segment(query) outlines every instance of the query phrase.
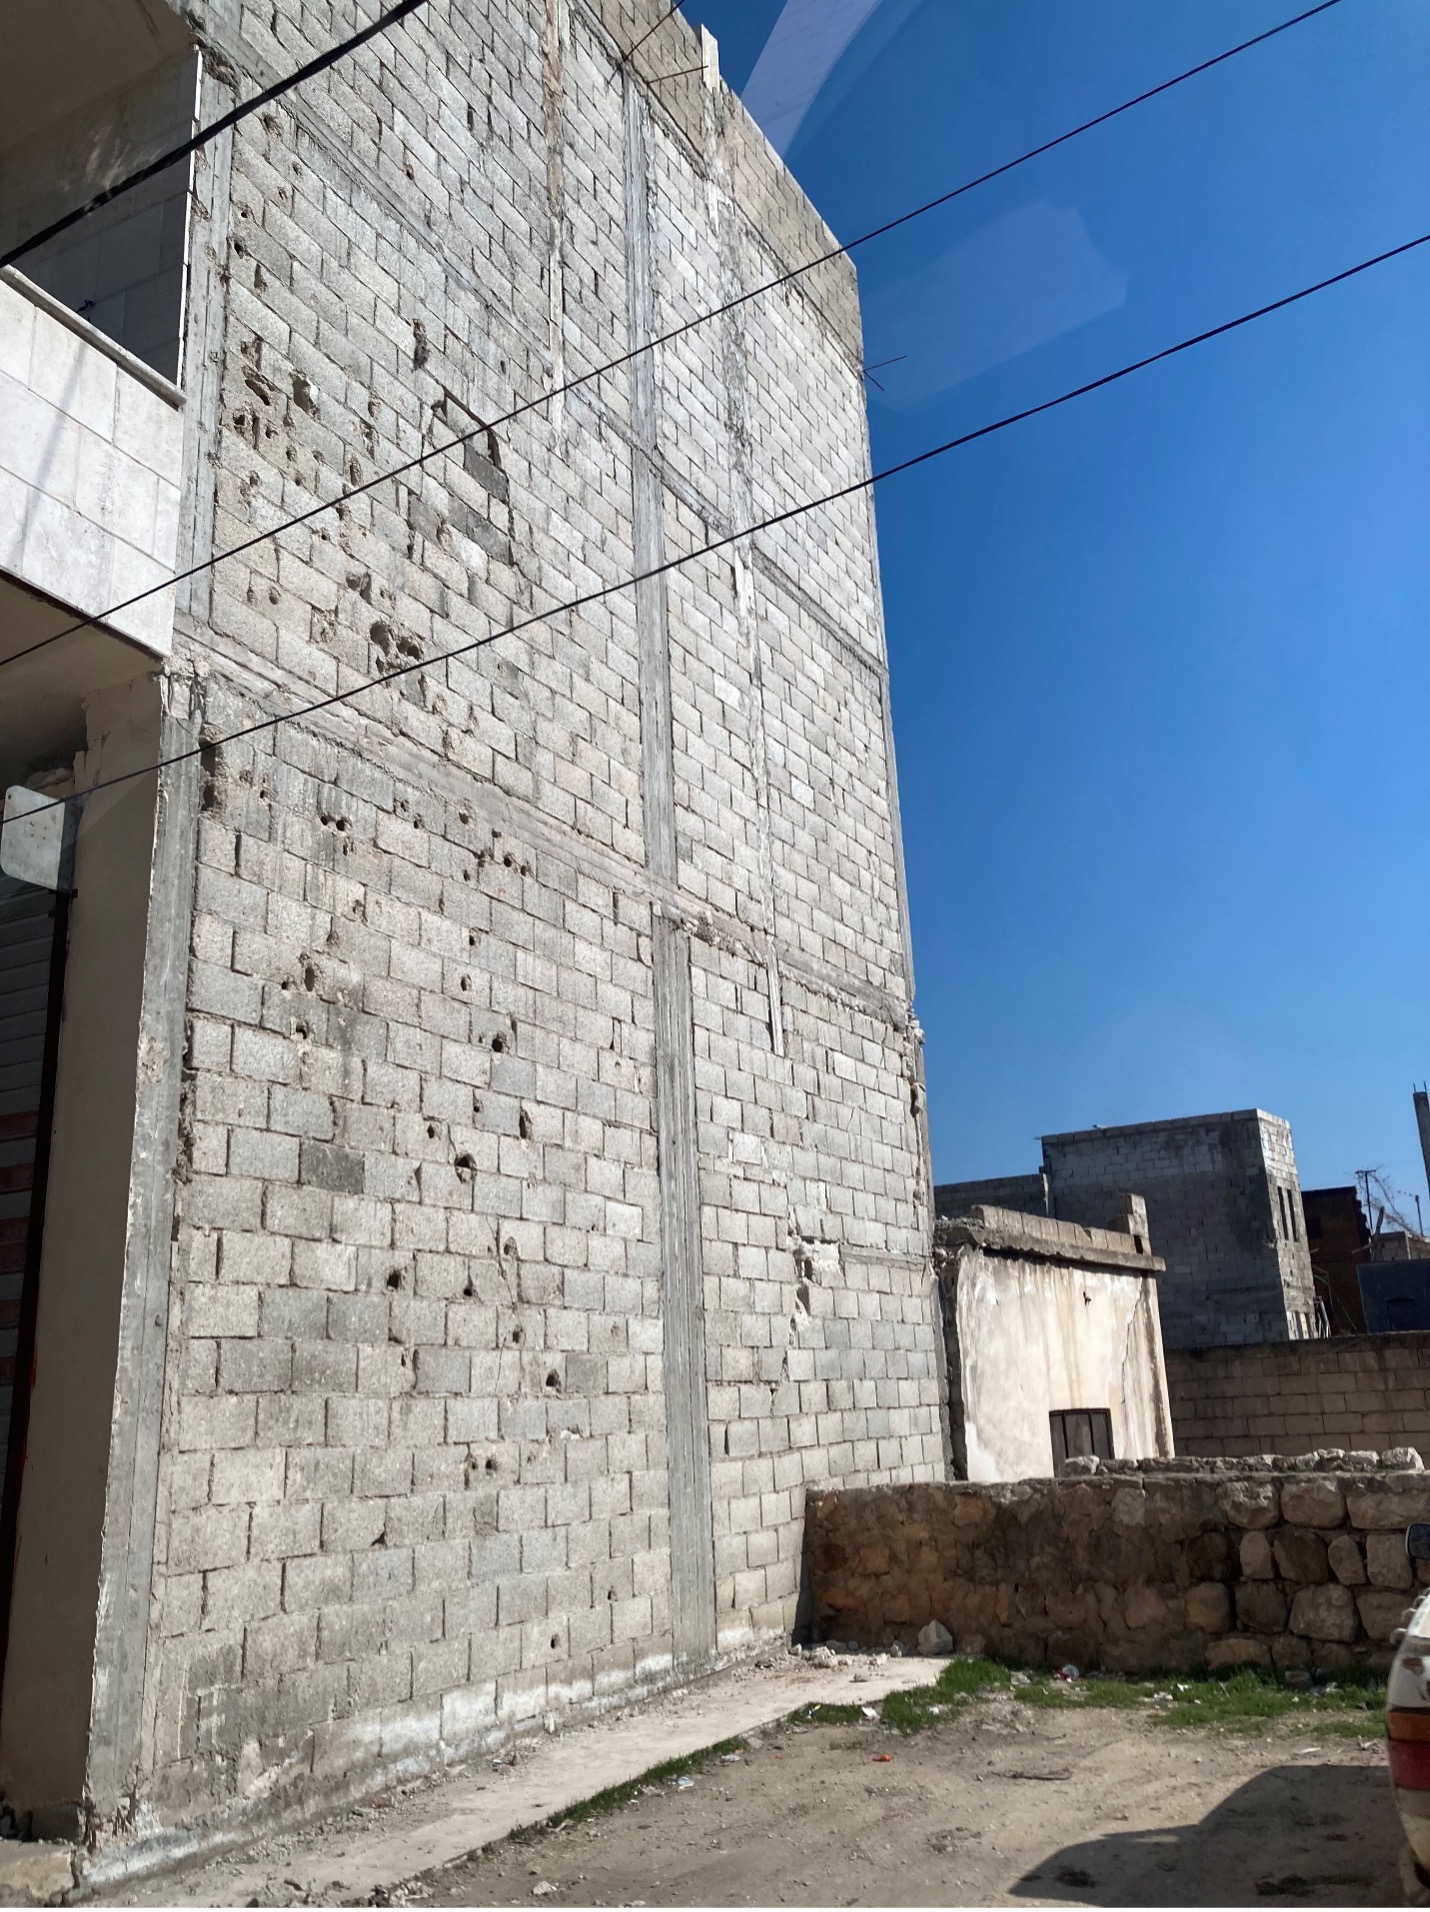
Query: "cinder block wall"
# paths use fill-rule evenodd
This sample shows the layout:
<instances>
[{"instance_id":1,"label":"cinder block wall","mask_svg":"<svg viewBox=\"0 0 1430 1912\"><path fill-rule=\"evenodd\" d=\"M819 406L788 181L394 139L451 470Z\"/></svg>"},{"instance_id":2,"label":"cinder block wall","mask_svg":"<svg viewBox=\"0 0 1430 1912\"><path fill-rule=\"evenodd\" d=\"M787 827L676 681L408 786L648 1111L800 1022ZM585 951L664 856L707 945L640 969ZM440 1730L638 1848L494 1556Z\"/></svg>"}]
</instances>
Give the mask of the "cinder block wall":
<instances>
[{"instance_id":1,"label":"cinder block wall","mask_svg":"<svg viewBox=\"0 0 1430 1912\"><path fill-rule=\"evenodd\" d=\"M1376 1449L1404 1444L1430 1453L1430 1332L1340 1337L1280 1346L1167 1351L1165 1358L1175 1442L1179 1452L1216 1457L1266 1453L1304 1454L1322 1448Z\"/></svg>"},{"instance_id":2,"label":"cinder block wall","mask_svg":"<svg viewBox=\"0 0 1430 1912\"><path fill-rule=\"evenodd\" d=\"M122 1607L143 1700L122 1801L100 1795L95 1820L163 1824L351 1789L376 1772L417 1771L541 1718L612 1702L792 1624L808 1486L941 1478L944 1461L920 1089L872 516L863 496L447 662L436 656L860 475L869 465L853 275L842 264L800 281L309 524L219 566L180 611L175 670L193 676L209 738L406 663L416 668L381 691L208 753L202 787L152 1597ZM701 64L699 43L673 19L617 74L620 55L668 10L656 0L451 0L241 127L205 166L191 393L195 538L225 548L827 248L832 242L728 91L661 75ZM243 97L351 30L346 5L267 0L206 14ZM204 117L229 98L210 76Z\"/></svg>"}]
</instances>

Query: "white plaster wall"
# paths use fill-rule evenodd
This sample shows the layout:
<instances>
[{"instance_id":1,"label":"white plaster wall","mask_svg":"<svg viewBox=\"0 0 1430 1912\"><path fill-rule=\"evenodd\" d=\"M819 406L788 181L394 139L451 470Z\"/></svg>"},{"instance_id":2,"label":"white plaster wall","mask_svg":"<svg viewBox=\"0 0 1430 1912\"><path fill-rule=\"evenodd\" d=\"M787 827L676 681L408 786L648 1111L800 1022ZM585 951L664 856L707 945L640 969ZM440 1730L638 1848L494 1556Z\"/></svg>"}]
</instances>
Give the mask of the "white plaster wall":
<instances>
[{"instance_id":1,"label":"white plaster wall","mask_svg":"<svg viewBox=\"0 0 1430 1912\"><path fill-rule=\"evenodd\" d=\"M182 444L180 402L145 368L129 369L122 352L78 321L66 322L14 274L0 275L0 569L80 613L95 616L172 578L175 564ZM168 655L172 639L173 585L103 621L157 655Z\"/></svg>"},{"instance_id":2,"label":"white plaster wall","mask_svg":"<svg viewBox=\"0 0 1430 1912\"><path fill-rule=\"evenodd\" d=\"M994 1257L969 1247L960 1256L956 1300L969 1480L987 1482L1045 1477L1054 1472L1049 1415L1059 1410L1110 1409L1116 1458L1146 1458L1173 1452L1154 1278Z\"/></svg>"}]
</instances>

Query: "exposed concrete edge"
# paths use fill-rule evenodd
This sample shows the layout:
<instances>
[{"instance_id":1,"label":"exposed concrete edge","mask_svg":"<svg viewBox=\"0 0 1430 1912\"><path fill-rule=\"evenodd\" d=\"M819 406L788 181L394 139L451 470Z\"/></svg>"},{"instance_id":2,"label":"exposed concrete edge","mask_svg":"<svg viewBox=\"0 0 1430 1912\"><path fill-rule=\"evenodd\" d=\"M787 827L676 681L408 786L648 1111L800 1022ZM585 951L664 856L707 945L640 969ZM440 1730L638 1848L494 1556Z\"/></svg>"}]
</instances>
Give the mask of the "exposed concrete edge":
<instances>
[{"instance_id":1,"label":"exposed concrete edge","mask_svg":"<svg viewBox=\"0 0 1430 1912\"><path fill-rule=\"evenodd\" d=\"M861 1655L827 1669L791 1659L789 1669L751 1678L747 1666L675 1690L660 1703L542 1742L514 1772L460 1772L444 1784L399 1805L378 1829L343 1838L344 1857L335 1858L332 1838L316 1828L309 1836L311 1850L287 1850L280 1858L225 1867L221 1881L207 1870L164 1880L163 1904L241 1904L272 1892L275 1881L295 1882L319 1903L358 1900L467 1855L580 1804L607 1788L635 1780L659 1763L700 1753L723 1740L776 1723L803 1704L873 1704L891 1692L928 1683L943 1663L919 1658L891 1659L879 1666ZM123 1880L125 1869L100 1865L84 1875L82 1897Z\"/></svg>"},{"instance_id":2,"label":"exposed concrete edge","mask_svg":"<svg viewBox=\"0 0 1430 1912\"><path fill-rule=\"evenodd\" d=\"M1116 1238L1106 1239L1111 1231L1095 1230L1062 1221L1039 1225L1041 1218L988 1208L954 1220L940 1219L935 1224L935 1249L975 1247L989 1254L1148 1276L1165 1272L1166 1262L1161 1258L1116 1245Z\"/></svg>"}]
</instances>

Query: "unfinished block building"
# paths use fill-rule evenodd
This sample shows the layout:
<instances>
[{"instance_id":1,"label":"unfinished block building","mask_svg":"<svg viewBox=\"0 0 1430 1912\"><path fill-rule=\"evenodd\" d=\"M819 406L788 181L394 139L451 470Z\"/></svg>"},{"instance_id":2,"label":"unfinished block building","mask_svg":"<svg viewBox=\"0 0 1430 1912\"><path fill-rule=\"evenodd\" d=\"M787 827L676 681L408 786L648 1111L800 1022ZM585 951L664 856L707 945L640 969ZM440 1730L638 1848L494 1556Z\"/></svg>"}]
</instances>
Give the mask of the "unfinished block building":
<instances>
[{"instance_id":1,"label":"unfinished block building","mask_svg":"<svg viewBox=\"0 0 1430 1912\"><path fill-rule=\"evenodd\" d=\"M1161 1330L1167 1349L1210 1347L1312 1339L1320 1330L1290 1123L1282 1118L1253 1109L1043 1136L1041 1167L1031 1174L988 1181L940 1184L935 1193L938 1216L952 1218L981 1203L995 1203L1097 1228L1115 1225L1128 1193L1144 1197L1152 1242L1167 1266L1158 1279Z\"/></svg>"},{"instance_id":2,"label":"unfinished block building","mask_svg":"<svg viewBox=\"0 0 1430 1912\"><path fill-rule=\"evenodd\" d=\"M857 296L848 264L829 264L504 422L515 408L828 250L831 238L719 78L715 52L656 0L431 0L395 28L0 276L0 775L12 796L0 888L0 1133L14 1401L4 1515L0 1789L31 1829L160 1852L280 1801L313 1801L463 1754L520 1724L633 1695L792 1625L807 1485L936 1480L946 1464L921 1095L872 510L864 494L664 570L687 553L868 471ZM344 0L14 0L0 76L0 240L8 243L332 45L372 16ZM50 885L23 852L25 791L64 798L71 839Z\"/></svg>"}]
</instances>

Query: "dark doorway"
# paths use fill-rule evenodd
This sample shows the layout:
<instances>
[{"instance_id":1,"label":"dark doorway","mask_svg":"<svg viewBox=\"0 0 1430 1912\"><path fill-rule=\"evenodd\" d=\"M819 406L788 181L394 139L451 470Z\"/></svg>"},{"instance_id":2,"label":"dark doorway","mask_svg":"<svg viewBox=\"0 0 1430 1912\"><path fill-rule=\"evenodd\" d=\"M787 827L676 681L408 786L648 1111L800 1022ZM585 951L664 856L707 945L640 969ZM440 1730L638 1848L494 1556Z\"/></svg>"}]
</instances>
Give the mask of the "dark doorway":
<instances>
[{"instance_id":1,"label":"dark doorway","mask_svg":"<svg viewBox=\"0 0 1430 1912\"><path fill-rule=\"evenodd\" d=\"M67 898L0 874L0 1482L0 1677L3 1673L11 1599L19 1499L25 1452L59 1027L67 920Z\"/></svg>"}]
</instances>

